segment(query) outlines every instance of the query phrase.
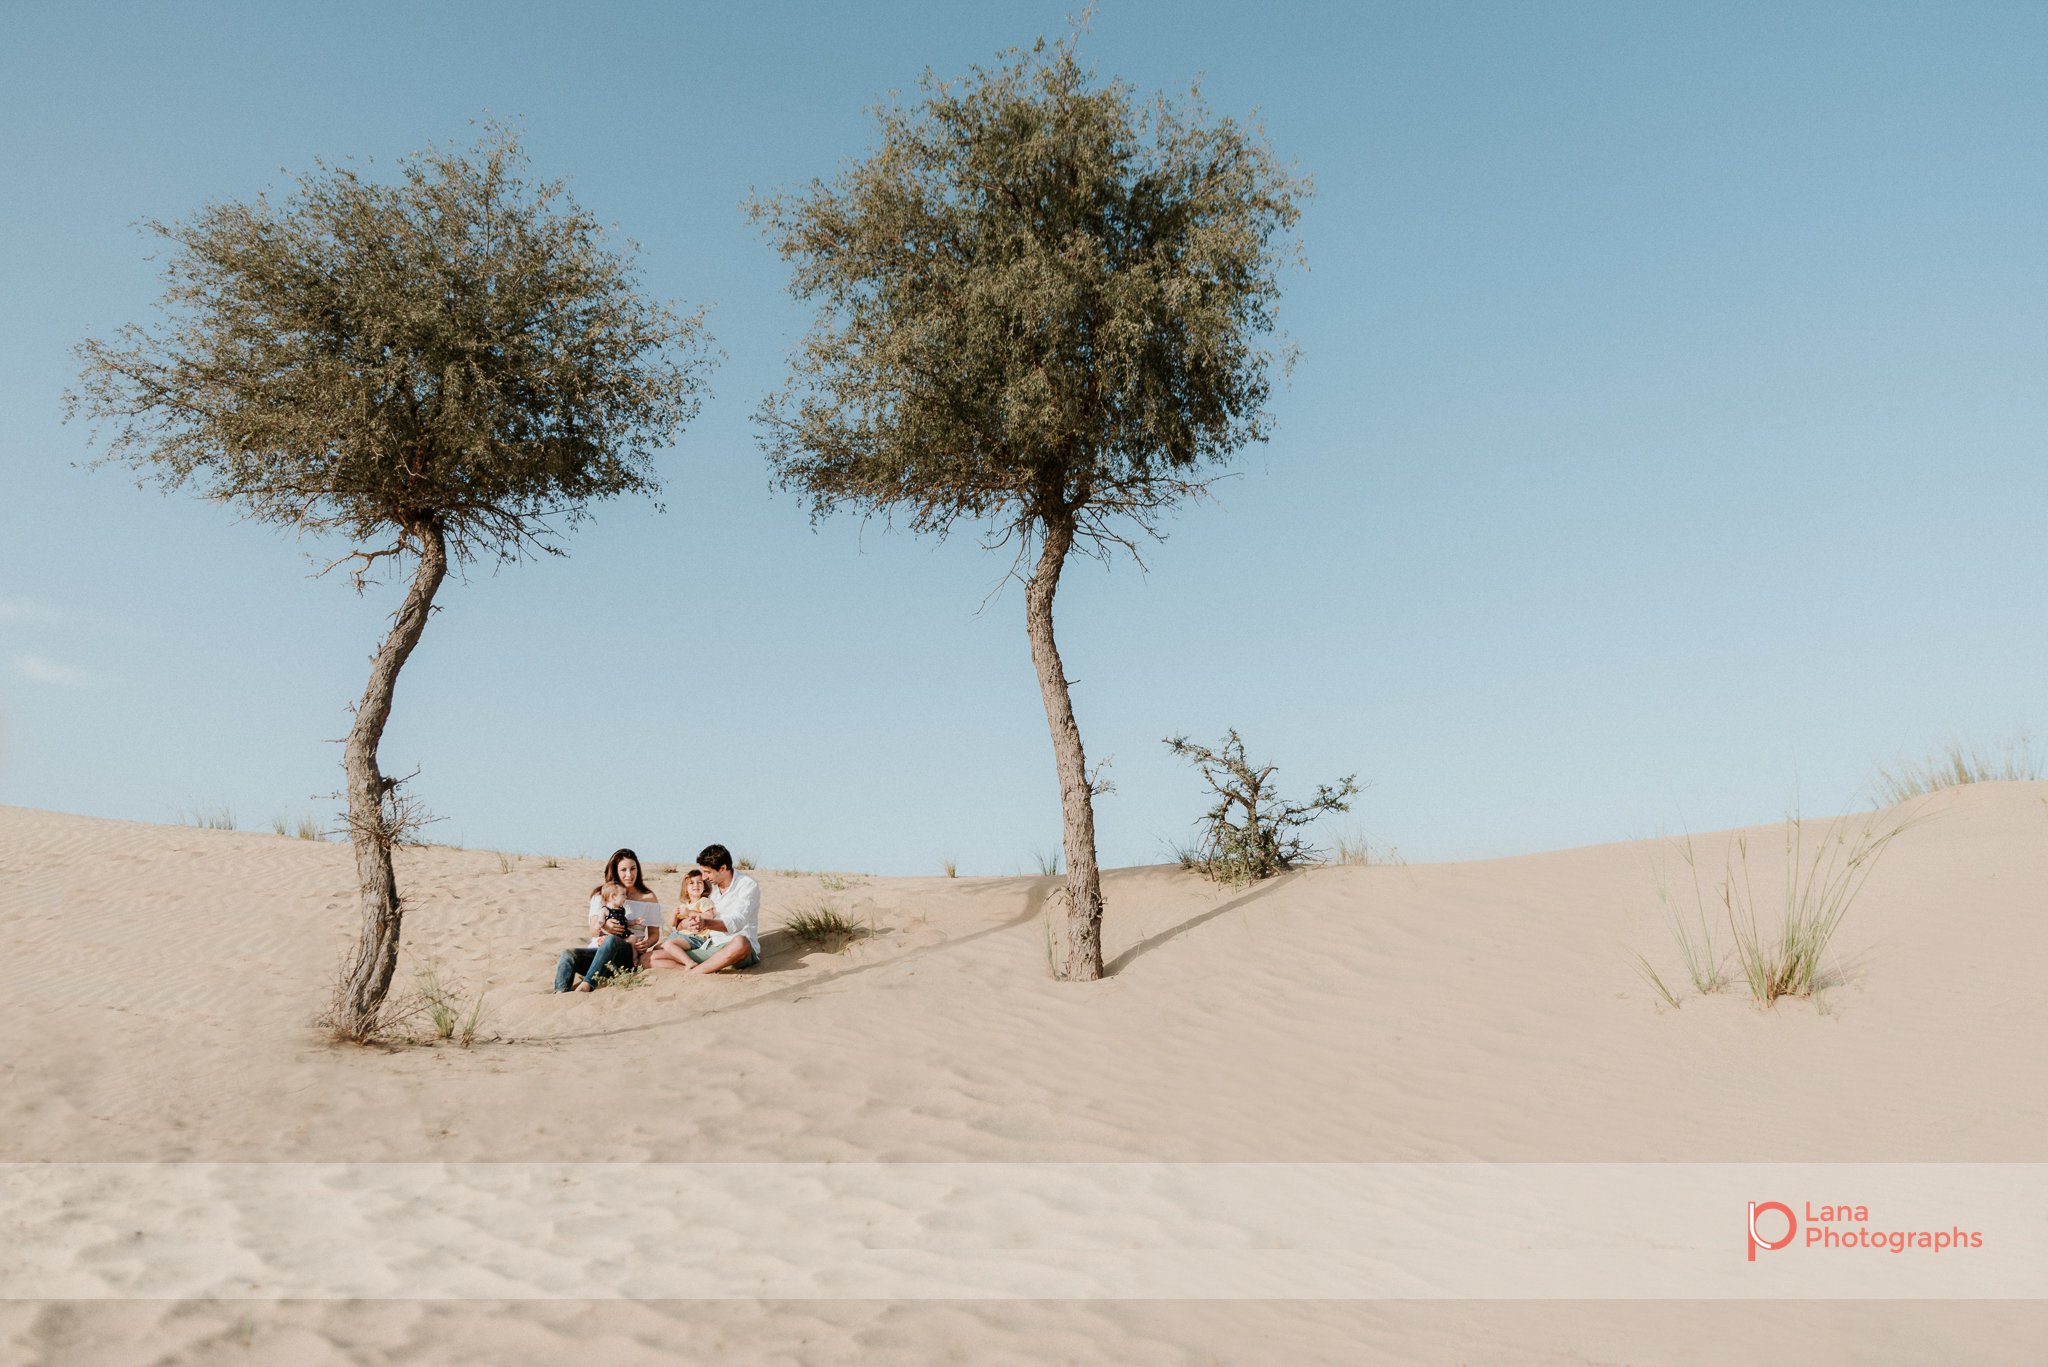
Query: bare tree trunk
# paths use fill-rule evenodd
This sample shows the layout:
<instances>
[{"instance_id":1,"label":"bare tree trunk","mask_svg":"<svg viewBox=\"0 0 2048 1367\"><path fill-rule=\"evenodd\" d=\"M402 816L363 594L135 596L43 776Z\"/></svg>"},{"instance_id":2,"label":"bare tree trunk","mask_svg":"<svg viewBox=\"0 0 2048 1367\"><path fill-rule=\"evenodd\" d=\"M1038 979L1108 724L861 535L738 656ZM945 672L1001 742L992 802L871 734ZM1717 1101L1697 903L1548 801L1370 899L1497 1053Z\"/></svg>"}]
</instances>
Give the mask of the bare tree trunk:
<instances>
[{"instance_id":1,"label":"bare tree trunk","mask_svg":"<svg viewBox=\"0 0 2048 1367\"><path fill-rule=\"evenodd\" d=\"M1074 540L1074 525L1069 520L1046 525L1043 548L1034 572L1026 582L1026 618L1032 656L1039 678L1053 744L1062 797L1064 854L1067 868L1068 925L1053 960L1053 976L1059 980L1094 981L1103 975L1100 936L1102 901L1093 822L1092 794L1082 745L1054 636L1053 603L1064 559Z\"/></svg>"},{"instance_id":2,"label":"bare tree trunk","mask_svg":"<svg viewBox=\"0 0 2048 1367\"><path fill-rule=\"evenodd\" d=\"M370 676L346 744L344 759L349 825L361 892L361 939L345 988L343 1025L359 1037L372 1029L395 972L402 911L391 858L396 816L387 811L387 799L396 782L380 774L376 752L389 715L397 676L420 638L448 565L444 535L437 520L417 528L420 562L409 591L373 661Z\"/></svg>"}]
</instances>

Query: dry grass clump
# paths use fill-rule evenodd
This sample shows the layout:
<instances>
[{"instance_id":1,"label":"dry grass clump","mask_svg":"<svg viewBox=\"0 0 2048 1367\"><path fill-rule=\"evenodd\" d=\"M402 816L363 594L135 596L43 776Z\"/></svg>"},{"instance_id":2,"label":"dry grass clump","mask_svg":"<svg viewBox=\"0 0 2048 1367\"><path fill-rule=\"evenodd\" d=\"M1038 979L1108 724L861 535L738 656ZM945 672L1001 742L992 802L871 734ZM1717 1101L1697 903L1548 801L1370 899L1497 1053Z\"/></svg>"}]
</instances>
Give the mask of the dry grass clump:
<instances>
[{"instance_id":1,"label":"dry grass clump","mask_svg":"<svg viewBox=\"0 0 2048 1367\"><path fill-rule=\"evenodd\" d=\"M859 924L851 920L837 904L822 896L800 904L784 919L782 928L801 944L818 944L850 938L861 931Z\"/></svg>"},{"instance_id":2,"label":"dry grass clump","mask_svg":"<svg viewBox=\"0 0 2048 1367\"><path fill-rule=\"evenodd\" d=\"M203 807L196 806L189 812L182 808L177 810L178 823L205 829L232 831L238 830L237 820L231 808L224 803ZM279 834L285 833L280 829Z\"/></svg>"},{"instance_id":3,"label":"dry grass clump","mask_svg":"<svg viewBox=\"0 0 2048 1367\"><path fill-rule=\"evenodd\" d=\"M1339 865L1378 866L1405 866L1406 861L1395 846L1375 844L1360 832L1352 835L1338 837L1333 846L1330 862Z\"/></svg>"},{"instance_id":4,"label":"dry grass clump","mask_svg":"<svg viewBox=\"0 0 2048 1367\"><path fill-rule=\"evenodd\" d=\"M456 1039L464 1049L473 1045L485 1017L488 986L481 987L472 997L460 983L444 981L438 960L429 958L415 965L414 973L419 998L432 1025L437 1039Z\"/></svg>"},{"instance_id":5,"label":"dry grass clump","mask_svg":"<svg viewBox=\"0 0 2048 1367\"><path fill-rule=\"evenodd\" d=\"M1837 927L1887 847L1913 822L1909 821L1881 829L1869 819L1851 834L1844 819L1826 829L1809 853L1804 825L1795 813L1787 823L1783 885L1777 899L1782 907L1775 933L1760 929L1757 913L1758 899L1748 877L1745 842L1738 840L1738 856L1744 865L1740 889L1731 878L1728 893L1729 918L1741 971L1756 1000L1767 1005L1784 996L1811 997L1819 984L1823 958Z\"/></svg>"},{"instance_id":6,"label":"dry grass clump","mask_svg":"<svg viewBox=\"0 0 2048 1367\"><path fill-rule=\"evenodd\" d=\"M632 967L624 967L616 963L608 966L606 973L601 985L607 987L615 987L625 991L631 991L645 984L649 975L643 970Z\"/></svg>"},{"instance_id":7,"label":"dry grass clump","mask_svg":"<svg viewBox=\"0 0 2048 1367\"><path fill-rule=\"evenodd\" d=\"M957 865L955 859L948 859L943 862L944 877L953 878L957 877Z\"/></svg>"},{"instance_id":8,"label":"dry grass clump","mask_svg":"<svg viewBox=\"0 0 2048 1367\"><path fill-rule=\"evenodd\" d=\"M1662 915L1677 942L1682 963L1695 990L1704 995L1722 990L1728 980L1715 945L1707 909L1708 900L1700 878L1696 850L1688 833L1679 854L1688 871L1692 897L1692 919L1690 924L1661 866L1652 871ZM1637 972L1675 1009L1680 1003L1676 994L1668 987L1644 955L1635 954Z\"/></svg>"},{"instance_id":9,"label":"dry grass clump","mask_svg":"<svg viewBox=\"0 0 2048 1367\"><path fill-rule=\"evenodd\" d=\"M1872 786L1878 807L1890 807L1948 787L1978 782L2039 780L2043 775L2043 760L2033 752L2031 734L2022 728L2010 736L1998 739L1988 748L1954 739L1918 761L1900 759L1892 767L1879 766Z\"/></svg>"},{"instance_id":10,"label":"dry grass clump","mask_svg":"<svg viewBox=\"0 0 2048 1367\"><path fill-rule=\"evenodd\" d=\"M1701 877L1691 837L1686 837L1680 856L1689 873L1691 911L1684 910L1685 894L1674 896L1661 870L1656 875L1659 901L1692 987L1703 996L1720 990L1733 980L1714 941L1712 906L1717 903L1733 943L1737 973L1759 1004L1769 1006L1784 997L1818 998L1832 938L1891 842L1920 821L1916 814L1886 825L1870 815L1858 823L1846 817L1827 823L1816 837L1795 810L1786 820L1783 868L1777 886L1759 892L1753 875L1748 837L1737 837L1727 856L1722 877L1710 893ZM1635 955L1637 972L1673 1008L1681 1001L1641 953Z\"/></svg>"}]
</instances>

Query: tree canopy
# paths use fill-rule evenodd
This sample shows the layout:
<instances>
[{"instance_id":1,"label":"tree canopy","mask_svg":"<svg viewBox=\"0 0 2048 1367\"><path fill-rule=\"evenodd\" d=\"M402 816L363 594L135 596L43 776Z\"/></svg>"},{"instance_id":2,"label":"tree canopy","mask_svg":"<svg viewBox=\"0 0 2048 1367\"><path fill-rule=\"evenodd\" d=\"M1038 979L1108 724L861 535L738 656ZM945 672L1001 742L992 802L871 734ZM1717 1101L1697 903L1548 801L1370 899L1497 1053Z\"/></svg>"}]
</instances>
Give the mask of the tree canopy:
<instances>
[{"instance_id":1,"label":"tree canopy","mask_svg":"<svg viewBox=\"0 0 2048 1367\"><path fill-rule=\"evenodd\" d=\"M456 560L554 549L549 532L573 525L595 500L659 490L651 459L695 413L709 358L700 318L641 298L631 258L609 247L601 224L571 201L561 180L529 185L515 134L493 126L472 151L435 147L401 160L397 183L380 185L352 166L322 166L283 201L214 202L182 222L144 225L171 245L160 323L81 343L82 382L66 406L111 431L105 456L168 488L189 485L260 520L302 531L339 533L362 548L437 521Z\"/></svg>"},{"instance_id":2,"label":"tree canopy","mask_svg":"<svg viewBox=\"0 0 2048 1367\"><path fill-rule=\"evenodd\" d=\"M1003 533L1069 521L1084 548L1129 545L1127 518L1153 532L1155 515L1201 486L1201 471L1267 434L1272 356L1257 341L1275 328L1279 268L1299 257L1289 234L1311 185L1281 166L1260 129L1210 117L1198 93L1140 104L1127 82L1094 83L1069 36L952 83L926 76L918 105L877 107L878 148L831 182L752 202L750 208L793 269L792 292L820 304L816 325L796 355L790 384L760 414L774 472L822 513L839 506L904 516L915 531L946 531L962 518L988 519Z\"/></svg>"}]
</instances>

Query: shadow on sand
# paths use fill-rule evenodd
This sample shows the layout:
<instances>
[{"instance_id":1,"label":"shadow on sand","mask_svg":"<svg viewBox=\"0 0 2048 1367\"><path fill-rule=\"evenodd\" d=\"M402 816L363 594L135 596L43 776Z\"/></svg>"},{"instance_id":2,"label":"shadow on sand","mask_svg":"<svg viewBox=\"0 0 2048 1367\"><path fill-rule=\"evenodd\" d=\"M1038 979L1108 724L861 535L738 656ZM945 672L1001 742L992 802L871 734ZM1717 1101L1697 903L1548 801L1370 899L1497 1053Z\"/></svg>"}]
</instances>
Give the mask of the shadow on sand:
<instances>
[{"instance_id":1,"label":"shadow on sand","mask_svg":"<svg viewBox=\"0 0 2048 1367\"><path fill-rule=\"evenodd\" d=\"M1300 877L1303 871L1298 870L1263 881L1241 895L1146 938L1127 948L1103 966L1105 976L1114 976L1140 957L1167 942L1211 920L1260 900Z\"/></svg>"}]
</instances>

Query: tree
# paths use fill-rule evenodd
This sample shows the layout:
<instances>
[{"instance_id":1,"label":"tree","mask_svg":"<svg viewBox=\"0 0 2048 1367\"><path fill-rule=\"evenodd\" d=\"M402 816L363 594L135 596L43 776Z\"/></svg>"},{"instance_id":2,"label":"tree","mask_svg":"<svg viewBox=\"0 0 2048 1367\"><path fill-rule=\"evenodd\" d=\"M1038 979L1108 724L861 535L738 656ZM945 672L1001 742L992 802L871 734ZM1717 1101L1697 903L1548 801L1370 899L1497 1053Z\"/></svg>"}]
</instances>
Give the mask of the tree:
<instances>
[{"instance_id":1,"label":"tree","mask_svg":"<svg viewBox=\"0 0 2048 1367\"><path fill-rule=\"evenodd\" d=\"M83 415L111 435L98 464L119 463L167 490L192 484L204 497L295 533L334 534L354 547L320 571L348 563L359 594L381 562L412 567L411 583L376 654L344 748L347 819L361 890L361 938L338 1002L336 1030L359 1040L373 1031L396 965L403 908L390 853L419 815L377 763L398 674L418 642L450 564L515 561L532 552L561 553L555 534L578 524L597 500L659 490L652 459L694 414L710 357L700 314L684 317L639 295L631 256L608 248L602 228L555 182L528 185L515 132L493 125L471 150L431 148L403 159L397 184L374 184L352 169L319 163L284 202L214 202L184 222L144 224L171 245L159 324L80 344L81 387L65 396L68 418Z\"/></svg>"},{"instance_id":2,"label":"tree","mask_svg":"<svg viewBox=\"0 0 2048 1367\"><path fill-rule=\"evenodd\" d=\"M1266 434L1270 357L1254 343L1274 327L1278 267L1299 253L1286 235L1311 185L1280 167L1261 129L1209 118L1198 91L1139 107L1125 82L1097 86L1077 62L1072 37L1004 53L1004 64L947 84L926 73L917 107L878 106L879 148L832 181L755 201L748 207L792 268L791 292L820 306L816 324L793 358L789 384L760 410L764 447L780 484L808 496L814 521L841 506L944 536L962 519L984 523L990 548L1016 542L1013 576L1036 555L1024 583L1026 627L1050 729L1062 801L1068 916L1055 977L1099 978L1101 898L1090 777L1054 632L1054 597L1067 556L1076 548L1105 560L1157 531L1160 516L1207 487L1205 471Z\"/></svg>"},{"instance_id":3,"label":"tree","mask_svg":"<svg viewBox=\"0 0 2048 1367\"><path fill-rule=\"evenodd\" d=\"M1253 767L1246 757L1242 741L1233 728L1217 751L1191 742L1184 735L1164 740L1172 754L1192 761L1219 800L1202 818L1205 830L1200 852L1183 856L1183 863L1219 881L1236 885L1270 877L1318 854L1299 832L1325 813L1350 811L1348 799L1360 791L1353 774L1333 785L1319 785L1314 799L1307 803L1282 802L1270 781L1278 766ZM1240 820L1232 821L1233 810L1242 814Z\"/></svg>"}]
</instances>

